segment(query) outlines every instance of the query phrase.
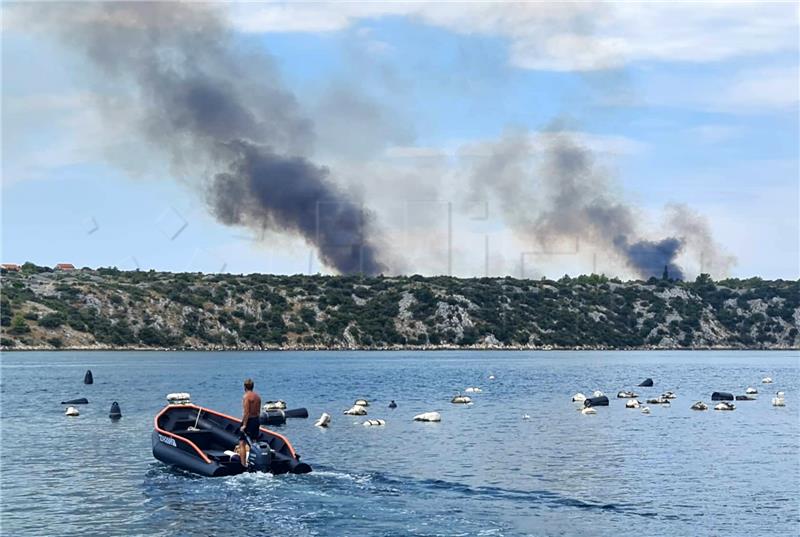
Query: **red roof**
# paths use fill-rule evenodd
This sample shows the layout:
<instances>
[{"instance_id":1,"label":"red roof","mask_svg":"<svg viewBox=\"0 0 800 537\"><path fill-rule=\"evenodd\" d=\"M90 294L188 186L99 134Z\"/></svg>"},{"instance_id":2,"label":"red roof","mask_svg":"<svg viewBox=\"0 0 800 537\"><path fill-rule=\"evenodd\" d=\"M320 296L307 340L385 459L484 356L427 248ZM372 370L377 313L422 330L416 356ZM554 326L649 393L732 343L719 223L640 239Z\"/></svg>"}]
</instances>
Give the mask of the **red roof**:
<instances>
[{"instance_id":1,"label":"red roof","mask_svg":"<svg viewBox=\"0 0 800 537\"><path fill-rule=\"evenodd\" d=\"M74 265L69 263L58 263L55 268L57 269L66 270L70 270L75 269Z\"/></svg>"},{"instance_id":2,"label":"red roof","mask_svg":"<svg viewBox=\"0 0 800 537\"><path fill-rule=\"evenodd\" d=\"M7 270L18 271L20 270L20 265L16 264L8 263L3 263L5 264L0 264L0 268Z\"/></svg>"}]
</instances>

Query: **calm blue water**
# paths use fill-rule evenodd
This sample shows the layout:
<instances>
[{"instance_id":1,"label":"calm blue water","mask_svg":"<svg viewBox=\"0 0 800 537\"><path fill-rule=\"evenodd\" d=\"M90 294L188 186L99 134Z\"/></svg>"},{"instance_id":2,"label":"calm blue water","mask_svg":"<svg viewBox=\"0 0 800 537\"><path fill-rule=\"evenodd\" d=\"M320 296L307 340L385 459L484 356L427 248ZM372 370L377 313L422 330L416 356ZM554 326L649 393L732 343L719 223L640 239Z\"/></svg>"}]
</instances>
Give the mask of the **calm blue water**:
<instances>
[{"instance_id":1,"label":"calm blue water","mask_svg":"<svg viewBox=\"0 0 800 537\"><path fill-rule=\"evenodd\" d=\"M181 353L7 353L1 358L2 535L28 535L494 535L796 535L800 526L800 449L799 444L800 366L797 352L601 352ZM198 478L169 469L151 457L152 420L170 391L189 391L198 404L235 415L239 413L242 378L252 376L263 399L286 399L290 408L307 406L313 419L292 421L280 428L315 472L302 476L245 475L227 478ZM635 388L644 398L670 389L679 395L670 408L652 407L650 416L624 408L624 400L614 399L594 416L581 415L570 401L573 392L601 389L611 396L649 376L657 382L654 388ZM750 385L762 392L756 402L738 402L735 412L693 412L688 406L717 389L742 393ZM384 428L363 428L360 418L341 415L358 396L370 398L369 416L388 420ZM78 418L65 418L60 400L85 396L91 401ZM483 388L470 407L448 403L454 392L472 385ZM438 424L414 423L411 416L429 410L441 411L444 420ZM124 418L115 424L106 417L112 400L119 400ZM329 430L315 428L312 421L325 410L334 416ZM787 408L772 408L769 398L779 389L786 391ZM86 387L82 382L87 367L94 372L95 384ZM765 375L776 379L772 386L759 383ZM391 398L399 402L396 411L385 408Z\"/></svg>"}]
</instances>

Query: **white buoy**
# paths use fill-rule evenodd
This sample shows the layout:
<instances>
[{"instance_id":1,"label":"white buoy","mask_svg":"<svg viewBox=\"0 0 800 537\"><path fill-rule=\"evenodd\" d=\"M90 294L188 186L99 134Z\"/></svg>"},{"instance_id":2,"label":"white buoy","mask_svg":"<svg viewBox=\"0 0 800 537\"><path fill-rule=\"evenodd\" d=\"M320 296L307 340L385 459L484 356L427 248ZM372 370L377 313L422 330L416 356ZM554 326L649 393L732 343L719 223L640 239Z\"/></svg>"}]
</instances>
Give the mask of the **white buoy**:
<instances>
[{"instance_id":1,"label":"white buoy","mask_svg":"<svg viewBox=\"0 0 800 537\"><path fill-rule=\"evenodd\" d=\"M354 405L354 406L344 412L345 415L367 415L367 411L365 407L360 405Z\"/></svg>"},{"instance_id":2,"label":"white buoy","mask_svg":"<svg viewBox=\"0 0 800 537\"><path fill-rule=\"evenodd\" d=\"M696 401L690 408L693 410L704 411L708 409L708 405L702 401Z\"/></svg>"},{"instance_id":3,"label":"white buoy","mask_svg":"<svg viewBox=\"0 0 800 537\"><path fill-rule=\"evenodd\" d=\"M186 405L191 403L191 395L187 392L177 392L175 393L171 393L166 396L167 400L170 405Z\"/></svg>"},{"instance_id":4,"label":"white buoy","mask_svg":"<svg viewBox=\"0 0 800 537\"><path fill-rule=\"evenodd\" d=\"M735 409L735 405L732 403L727 401L723 401L719 403L714 407L715 410L726 411L731 411Z\"/></svg>"},{"instance_id":5,"label":"white buoy","mask_svg":"<svg viewBox=\"0 0 800 537\"><path fill-rule=\"evenodd\" d=\"M603 392L599 390L595 390L593 393L593 397L602 397L605 395L604 392Z\"/></svg>"},{"instance_id":6,"label":"white buoy","mask_svg":"<svg viewBox=\"0 0 800 537\"><path fill-rule=\"evenodd\" d=\"M530 420L530 416L527 414L523 414L522 419L525 420Z\"/></svg>"},{"instance_id":7,"label":"white buoy","mask_svg":"<svg viewBox=\"0 0 800 537\"><path fill-rule=\"evenodd\" d=\"M385 420L381 419L372 419L364 421L363 424L365 427L374 426L383 426L386 424Z\"/></svg>"},{"instance_id":8,"label":"white buoy","mask_svg":"<svg viewBox=\"0 0 800 537\"><path fill-rule=\"evenodd\" d=\"M78 416L79 416L79 410L74 407L71 406L66 409L65 414L67 416L73 417Z\"/></svg>"},{"instance_id":9,"label":"white buoy","mask_svg":"<svg viewBox=\"0 0 800 537\"><path fill-rule=\"evenodd\" d=\"M491 380L495 380L496 377L493 375L489 375L488 379Z\"/></svg>"},{"instance_id":10,"label":"white buoy","mask_svg":"<svg viewBox=\"0 0 800 537\"><path fill-rule=\"evenodd\" d=\"M575 394L572 398L572 402L583 402L586 400L586 396L582 393L581 394L580 392Z\"/></svg>"},{"instance_id":11,"label":"white buoy","mask_svg":"<svg viewBox=\"0 0 800 537\"><path fill-rule=\"evenodd\" d=\"M426 412L421 414L416 415L413 419L414 421L431 422L441 422L441 415L437 412Z\"/></svg>"},{"instance_id":12,"label":"white buoy","mask_svg":"<svg viewBox=\"0 0 800 537\"><path fill-rule=\"evenodd\" d=\"M785 395L783 391L780 391L776 393L776 397L772 398L772 405L778 407L782 407L786 406L785 401Z\"/></svg>"},{"instance_id":13,"label":"white buoy","mask_svg":"<svg viewBox=\"0 0 800 537\"><path fill-rule=\"evenodd\" d=\"M286 402L281 400L275 401L267 401L263 406L263 410L266 411L282 410L286 410L287 406Z\"/></svg>"},{"instance_id":14,"label":"white buoy","mask_svg":"<svg viewBox=\"0 0 800 537\"><path fill-rule=\"evenodd\" d=\"M745 392L745 393L749 395L758 394L758 390L752 387L748 387Z\"/></svg>"},{"instance_id":15,"label":"white buoy","mask_svg":"<svg viewBox=\"0 0 800 537\"><path fill-rule=\"evenodd\" d=\"M640 404L638 400L636 399L631 399L625 402L627 403L625 404L626 408L639 408Z\"/></svg>"},{"instance_id":16,"label":"white buoy","mask_svg":"<svg viewBox=\"0 0 800 537\"><path fill-rule=\"evenodd\" d=\"M368 400L364 399L357 399L354 403L354 405L365 407L369 406L369 404Z\"/></svg>"},{"instance_id":17,"label":"white buoy","mask_svg":"<svg viewBox=\"0 0 800 537\"><path fill-rule=\"evenodd\" d=\"M323 413L320 417L315 423L314 425L320 427L328 427L331 421L331 416L327 413Z\"/></svg>"},{"instance_id":18,"label":"white buoy","mask_svg":"<svg viewBox=\"0 0 800 537\"><path fill-rule=\"evenodd\" d=\"M641 413L646 414L650 414L651 412L650 408L646 406L641 408Z\"/></svg>"},{"instance_id":19,"label":"white buoy","mask_svg":"<svg viewBox=\"0 0 800 537\"><path fill-rule=\"evenodd\" d=\"M773 379L770 377L766 377L762 379L762 383L767 384L773 383Z\"/></svg>"},{"instance_id":20,"label":"white buoy","mask_svg":"<svg viewBox=\"0 0 800 537\"><path fill-rule=\"evenodd\" d=\"M465 393L482 393L482 389L478 387L468 387L465 389Z\"/></svg>"},{"instance_id":21,"label":"white buoy","mask_svg":"<svg viewBox=\"0 0 800 537\"><path fill-rule=\"evenodd\" d=\"M632 391L621 391L617 393L617 398L637 398L639 395Z\"/></svg>"},{"instance_id":22,"label":"white buoy","mask_svg":"<svg viewBox=\"0 0 800 537\"><path fill-rule=\"evenodd\" d=\"M592 415L597 414L597 412L595 408L591 407L586 407L582 409L581 408L581 413L585 415Z\"/></svg>"},{"instance_id":23,"label":"white buoy","mask_svg":"<svg viewBox=\"0 0 800 537\"><path fill-rule=\"evenodd\" d=\"M469 396L461 395L456 395L451 399L451 403L458 404L468 404L472 402L471 398Z\"/></svg>"}]
</instances>

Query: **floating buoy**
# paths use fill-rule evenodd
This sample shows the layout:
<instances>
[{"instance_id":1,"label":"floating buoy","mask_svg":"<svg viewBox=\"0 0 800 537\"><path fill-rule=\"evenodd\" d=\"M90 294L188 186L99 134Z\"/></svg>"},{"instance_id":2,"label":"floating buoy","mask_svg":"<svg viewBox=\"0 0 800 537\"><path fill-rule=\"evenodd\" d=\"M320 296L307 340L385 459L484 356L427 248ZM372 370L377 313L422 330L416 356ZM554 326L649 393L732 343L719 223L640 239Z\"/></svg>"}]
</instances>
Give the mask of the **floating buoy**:
<instances>
[{"instance_id":1,"label":"floating buoy","mask_svg":"<svg viewBox=\"0 0 800 537\"><path fill-rule=\"evenodd\" d=\"M708 409L708 405L702 401L697 401L689 408L693 409L691 410L704 411Z\"/></svg>"},{"instance_id":2,"label":"floating buoy","mask_svg":"<svg viewBox=\"0 0 800 537\"><path fill-rule=\"evenodd\" d=\"M639 408L640 404L638 400L636 399L633 399L626 401L626 405L625 403L626 408Z\"/></svg>"},{"instance_id":3,"label":"floating buoy","mask_svg":"<svg viewBox=\"0 0 800 537\"><path fill-rule=\"evenodd\" d=\"M753 394L758 394L758 390L752 387L748 387L745 392L746 394L755 395Z\"/></svg>"},{"instance_id":4,"label":"floating buoy","mask_svg":"<svg viewBox=\"0 0 800 537\"><path fill-rule=\"evenodd\" d=\"M605 396L604 392L603 392L599 390L595 390L593 393L593 397L601 397Z\"/></svg>"},{"instance_id":5,"label":"floating buoy","mask_svg":"<svg viewBox=\"0 0 800 537\"><path fill-rule=\"evenodd\" d=\"M766 384L773 383L773 379L770 377L766 377L762 379L762 383Z\"/></svg>"},{"instance_id":6,"label":"floating buoy","mask_svg":"<svg viewBox=\"0 0 800 537\"><path fill-rule=\"evenodd\" d=\"M651 378L647 378L638 385L640 387L652 387L654 384L653 380Z\"/></svg>"},{"instance_id":7,"label":"floating buoy","mask_svg":"<svg viewBox=\"0 0 800 537\"><path fill-rule=\"evenodd\" d=\"M496 377L493 375L489 375L488 379L491 380L495 380Z\"/></svg>"},{"instance_id":8,"label":"floating buoy","mask_svg":"<svg viewBox=\"0 0 800 537\"><path fill-rule=\"evenodd\" d=\"M437 412L427 412L420 414L416 415L413 419L414 421L431 422L441 422L441 415Z\"/></svg>"},{"instance_id":9,"label":"floating buoy","mask_svg":"<svg viewBox=\"0 0 800 537\"><path fill-rule=\"evenodd\" d=\"M572 402L583 402L586 400L586 396L582 393L581 394L580 392L575 394L572 398Z\"/></svg>"},{"instance_id":10,"label":"floating buoy","mask_svg":"<svg viewBox=\"0 0 800 537\"><path fill-rule=\"evenodd\" d=\"M523 414L522 417L523 420L530 420L530 416L527 414Z\"/></svg>"},{"instance_id":11,"label":"floating buoy","mask_svg":"<svg viewBox=\"0 0 800 537\"><path fill-rule=\"evenodd\" d=\"M581 413L585 415L590 415L597 414L597 412L595 408L591 407L586 407L582 409L581 408Z\"/></svg>"},{"instance_id":12,"label":"floating buoy","mask_svg":"<svg viewBox=\"0 0 800 537\"><path fill-rule=\"evenodd\" d=\"M354 405L354 406L344 412L345 415L367 415L367 411L365 407L360 405Z\"/></svg>"},{"instance_id":13,"label":"floating buoy","mask_svg":"<svg viewBox=\"0 0 800 537\"><path fill-rule=\"evenodd\" d=\"M734 400L733 394L726 392L713 392L711 398L712 401L730 401Z\"/></svg>"},{"instance_id":14,"label":"floating buoy","mask_svg":"<svg viewBox=\"0 0 800 537\"><path fill-rule=\"evenodd\" d=\"M727 401L723 401L719 403L713 408L716 410L727 411L731 411L735 409L735 405L734 404Z\"/></svg>"},{"instance_id":15,"label":"floating buoy","mask_svg":"<svg viewBox=\"0 0 800 537\"><path fill-rule=\"evenodd\" d=\"M392 399L388 406L390 409L394 409L397 408L397 405L395 401L393 400Z\"/></svg>"},{"instance_id":16,"label":"floating buoy","mask_svg":"<svg viewBox=\"0 0 800 537\"><path fill-rule=\"evenodd\" d=\"M786 406L785 401L785 395L783 391L780 391L776 393L776 397L772 398L772 405L778 407L782 407Z\"/></svg>"},{"instance_id":17,"label":"floating buoy","mask_svg":"<svg viewBox=\"0 0 800 537\"><path fill-rule=\"evenodd\" d=\"M115 401L114 401L111 406L109 414L109 416L112 420L116 420L121 418L122 417L121 410L119 404Z\"/></svg>"},{"instance_id":18,"label":"floating buoy","mask_svg":"<svg viewBox=\"0 0 800 537\"><path fill-rule=\"evenodd\" d=\"M674 399L677 397L675 393L671 391L667 391L661 395L661 398L666 399Z\"/></svg>"},{"instance_id":19,"label":"floating buoy","mask_svg":"<svg viewBox=\"0 0 800 537\"><path fill-rule=\"evenodd\" d=\"M171 393L166 396L167 400L170 405L186 405L191 404L191 395L187 392L174 392L176 393Z\"/></svg>"},{"instance_id":20,"label":"floating buoy","mask_svg":"<svg viewBox=\"0 0 800 537\"><path fill-rule=\"evenodd\" d=\"M71 406L66 409L65 414L67 416L73 417L78 416L79 416L79 411L74 407Z\"/></svg>"},{"instance_id":21,"label":"floating buoy","mask_svg":"<svg viewBox=\"0 0 800 537\"><path fill-rule=\"evenodd\" d=\"M278 400L276 401L267 401L263 406L263 411L285 410L287 407L286 401Z\"/></svg>"},{"instance_id":22,"label":"floating buoy","mask_svg":"<svg viewBox=\"0 0 800 537\"><path fill-rule=\"evenodd\" d=\"M64 405L87 404L89 403L88 399L84 398L76 398L78 399L74 399L66 401L62 401L61 404Z\"/></svg>"},{"instance_id":23,"label":"floating buoy","mask_svg":"<svg viewBox=\"0 0 800 537\"><path fill-rule=\"evenodd\" d=\"M644 414L650 414L651 412L650 408L646 406L641 408L641 413Z\"/></svg>"},{"instance_id":24,"label":"floating buoy","mask_svg":"<svg viewBox=\"0 0 800 537\"><path fill-rule=\"evenodd\" d=\"M259 415L259 421L260 425L281 425L285 423L287 416L284 410L271 410L269 411L262 411Z\"/></svg>"},{"instance_id":25,"label":"floating buoy","mask_svg":"<svg viewBox=\"0 0 800 537\"><path fill-rule=\"evenodd\" d=\"M596 397L588 398L584 401L584 407L601 406L609 406L609 399L605 396Z\"/></svg>"},{"instance_id":26,"label":"floating buoy","mask_svg":"<svg viewBox=\"0 0 800 537\"><path fill-rule=\"evenodd\" d=\"M84 384L93 384L93 377L92 372L91 370L87 370L84 377Z\"/></svg>"},{"instance_id":27,"label":"floating buoy","mask_svg":"<svg viewBox=\"0 0 800 537\"><path fill-rule=\"evenodd\" d=\"M375 426L383 426L386 424L385 420L381 419L370 419L363 422L364 427Z\"/></svg>"},{"instance_id":28,"label":"floating buoy","mask_svg":"<svg viewBox=\"0 0 800 537\"><path fill-rule=\"evenodd\" d=\"M482 389L478 387L467 387L465 390L466 393L482 393Z\"/></svg>"},{"instance_id":29,"label":"floating buoy","mask_svg":"<svg viewBox=\"0 0 800 537\"><path fill-rule=\"evenodd\" d=\"M328 427L331 421L331 416L327 413L323 413L320 417L315 423L314 425L318 427Z\"/></svg>"},{"instance_id":30,"label":"floating buoy","mask_svg":"<svg viewBox=\"0 0 800 537\"><path fill-rule=\"evenodd\" d=\"M369 404L368 400L364 399L357 399L354 403L354 405L365 407L369 406Z\"/></svg>"},{"instance_id":31,"label":"floating buoy","mask_svg":"<svg viewBox=\"0 0 800 537\"><path fill-rule=\"evenodd\" d=\"M637 394L632 391L621 391L617 393L617 398L637 398L639 394Z\"/></svg>"},{"instance_id":32,"label":"floating buoy","mask_svg":"<svg viewBox=\"0 0 800 537\"><path fill-rule=\"evenodd\" d=\"M451 399L451 403L458 404L468 404L472 402L471 398L469 396L461 395L456 395Z\"/></svg>"}]
</instances>

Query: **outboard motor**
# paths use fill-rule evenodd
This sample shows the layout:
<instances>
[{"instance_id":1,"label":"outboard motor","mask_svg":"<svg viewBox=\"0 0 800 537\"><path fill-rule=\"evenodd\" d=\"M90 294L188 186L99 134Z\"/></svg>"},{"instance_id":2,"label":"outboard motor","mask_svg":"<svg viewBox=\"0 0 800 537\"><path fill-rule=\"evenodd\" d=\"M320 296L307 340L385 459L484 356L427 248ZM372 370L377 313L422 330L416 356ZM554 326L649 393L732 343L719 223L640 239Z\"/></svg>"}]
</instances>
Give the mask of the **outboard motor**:
<instances>
[{"instance_id":1,"label":"outboard motor","mask_svg":"<svg viewBox=\"0 0 800 537\"><path fill-rule=\"evenodd\" d=\"M268 472L271 466L271 448L267 442L250 442L249 444L250 448L248 456L248 468L253 471Z\"/></svg>"}]
</instances>

